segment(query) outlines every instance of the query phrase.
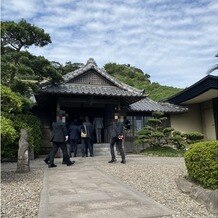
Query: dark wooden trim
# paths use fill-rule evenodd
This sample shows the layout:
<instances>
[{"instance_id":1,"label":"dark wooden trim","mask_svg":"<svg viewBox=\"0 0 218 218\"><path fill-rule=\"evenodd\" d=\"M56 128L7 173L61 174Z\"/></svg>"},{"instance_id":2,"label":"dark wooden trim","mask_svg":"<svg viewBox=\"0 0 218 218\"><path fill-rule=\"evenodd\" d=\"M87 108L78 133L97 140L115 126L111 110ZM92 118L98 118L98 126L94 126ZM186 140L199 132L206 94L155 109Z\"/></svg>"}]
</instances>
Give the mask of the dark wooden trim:
<instances>
[{"instance_id":1,"label":"dark wooden trim","mask_svg":"<svg viewBox=\"0 0 218 218\"><path fill-rule=\"evenodd\" d=\"M181 103L189 100L198 96L207 91L211 89L215 89L218 90L218 76L208 75L196 83L189 87L185 89L179 93L165 100L166 101L170 103L177 104L181 104Z\"/></svg>"},{"instance_id":2,"label":"dark wooden trim","mask_svg":"<svg viewBox=\"0 0 218 218\"><path fill-rule=\"evenodd\" d=\"M215 123L215 128L216 136L216 140L218 140L218 96L217 98L213 98L212 100L213 106L213 111Z\"/></svg>"}]
</instances>

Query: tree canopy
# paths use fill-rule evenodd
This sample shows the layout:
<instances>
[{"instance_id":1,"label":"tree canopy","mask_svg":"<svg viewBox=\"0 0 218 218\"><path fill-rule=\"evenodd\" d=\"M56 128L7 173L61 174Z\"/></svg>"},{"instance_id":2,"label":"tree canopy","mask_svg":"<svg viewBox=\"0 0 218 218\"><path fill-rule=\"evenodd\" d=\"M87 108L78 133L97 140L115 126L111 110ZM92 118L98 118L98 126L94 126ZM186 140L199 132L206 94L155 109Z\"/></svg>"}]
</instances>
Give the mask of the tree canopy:
<instances>
[{"instance_id":1,"label":"tree canopy","mask_svg":"<svg viewBox=\"0 0 218 218\"><path fill-rule=\"evenodd\" d=\"M63 75L69 72L75 71L76 70L85 65L82 63L73 63L70 61L68 62L66 62L65 65L61 65L60 67L62 71L62 73Z\"/></svg>"},{"instance_id":2,"label":"tree canopy","mask_svg":"<svg viewBox=\"0 0 218 218\"><path fill-rule=\"evenodd\" d=\"M164 99L173 95L181 91L181 89L167 86L163 86L158 83L151 83L150 79L150 75L144 72L140 69L129 65L130 64L125 64L107 63L104 67L107 72L123 82L129 85L139 89L144 89L151 99L155 100L159 100Z\"/></svg>"},{"instance_id":3,"label":"tree canopy","mask_svg":"<svg viewBox=\"0 0 218 218\"><path fill-rule=\"evenodd\" d=\"M28 48L33 45L37 46L42 47L52 42L51 41L49 34L44 32L44 30L29 23L22 19L20 22L16 23L13 21L9 21L1 22L2 27L1 32L1 43L2 53L1 57L2 69L2 84L9 86L14 89L18 80L20 85L23 78L28 77L35 78L39 82L45 79L50 80L54 83L60 82L61 78L61 71L57 69L53 66L51 62L42 56L36 56L27 51Z\"/></svg>"},{"instance_id":4,"label":"tree canopy","mask_svg":"<svg viewBox=\"0 0 218 218\"><path fill-rule=\"evenodd\" d=\"M22 48L28 48L33 45L37 46L42 47L48 44L49 43L51 43L51 39L49 34L44 32L44 30L29 23L25 20L23 19L16 23L13 21L9 21L1 22L1 44L4 52L7 47L14 49L19 52Z\"/></svg>"},{"instance_id":5,"label":"tree canopy","mask_svg":"<svg viewBox=\"0 0 218 218\"><path fill-rule=\"evenodd\" d=\"M143 87L141 86L143 83L148 84L150 83L150 79L149 81L150 75L146 74L140 69L133 67L129 65L122 64L122 65L114 63L107 63L104 67L107 72L125 83L126 83L129 85L143 89ZM140 84L139 82L140 80Z\"/></svg>"}]
</instances>

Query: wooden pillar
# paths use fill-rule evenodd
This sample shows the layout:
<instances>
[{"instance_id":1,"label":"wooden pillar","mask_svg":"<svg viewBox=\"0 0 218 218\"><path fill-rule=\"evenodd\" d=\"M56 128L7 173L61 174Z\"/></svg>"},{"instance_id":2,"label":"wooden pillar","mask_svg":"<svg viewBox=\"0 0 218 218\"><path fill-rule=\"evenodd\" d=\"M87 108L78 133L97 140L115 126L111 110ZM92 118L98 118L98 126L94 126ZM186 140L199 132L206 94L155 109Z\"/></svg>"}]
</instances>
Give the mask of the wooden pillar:
<instances>
[{"instance_id":1,"label":"wooden pillar","mask_svg":"<svg viewBox=\"0 0 218 218\"><path fill-rule=\"evenodd\" d=\"M57 102L56 111L56 122L57 120L57 112L61 110L60 109L59 98L57 98ZM61 148L59 148L55 156L57 158L58 158L62 157L62 153L60 149Z\"/></svg>"},{"instance_id":2,"label":"wooden pillar","mask_svg":"<svg viewBox=\"0 0 218 218\"><path fill-rule=\"evenodd\" d=\"M56 111L56 122L57 120L57 112L61 110L60 109L59 98L57 98L57 102Z\"/></svg>"}]
</instances>

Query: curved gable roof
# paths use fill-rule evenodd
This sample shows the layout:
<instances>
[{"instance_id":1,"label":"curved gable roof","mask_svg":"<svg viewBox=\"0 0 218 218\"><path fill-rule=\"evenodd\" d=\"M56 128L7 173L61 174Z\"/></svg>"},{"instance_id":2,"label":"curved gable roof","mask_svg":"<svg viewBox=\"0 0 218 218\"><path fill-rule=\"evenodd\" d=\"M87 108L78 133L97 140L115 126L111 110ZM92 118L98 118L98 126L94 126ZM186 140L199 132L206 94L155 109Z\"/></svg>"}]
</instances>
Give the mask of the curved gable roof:
<instances>
[{"instance_id":1,"label":"curved gable roof","mask_svg":"<svg viewBox=\"0 0 218 218\"><path fill-rule=\"evenodd\" d=\"M196 98L201 95L209 91L210 90L218 90L218 76L208 75L207 76L195 83L189 87L185 89L177 94L165 100L166 101L170 103L177 104L181 104L189 101L190 103L191 99L192 99ZM215 95L218 95L218 93L217 91L215 91L217 94ZM210 94L211 95L211 99L214 97ZM214 96L217 97L218 97L218 96Z\"/></svg>"},{"instance_id":2,"label":"curved gable roof","mask_svg":"<svg viewBox=\"0 0 218 218\"><path fill-rule=\"evenodd\" d=\"M135 93L136 94L144 94L144 90L140 90L130 86L118 80L114 77L108 74L104 68L99 68L93 58L90 58L87 62L85 66L80 68L79 69L72 72L70 72L63 76L64 81L65 83L69 83L69 82L77 77L82 76L80 75L84 74L90 70L94 70L95 71L110 82L116 86L124 90Z\"/></svg>"},{"instance_id":3,"label":"curved gable roof","mask_svg":"<svg viewBox=\"0 0 218 218\"><path fill-rule=\"evenodd\" d=\"M144 90L140 90L132 87L126 84L121 82L112 76L107 73L104 68L99 68L93 59L89 59L86 65L82 67L75 71L68 73L63 76L64 81L60 84L54 85L47 83L41 85L41 89L39 90L39 94L52 94L75 95L98 96L117 97L122 98L124 102L132 103L146 97ZM98 78L96 84L90 80ZM92 77L93 71L96 77Z\"/></svg>"}]
</instances>

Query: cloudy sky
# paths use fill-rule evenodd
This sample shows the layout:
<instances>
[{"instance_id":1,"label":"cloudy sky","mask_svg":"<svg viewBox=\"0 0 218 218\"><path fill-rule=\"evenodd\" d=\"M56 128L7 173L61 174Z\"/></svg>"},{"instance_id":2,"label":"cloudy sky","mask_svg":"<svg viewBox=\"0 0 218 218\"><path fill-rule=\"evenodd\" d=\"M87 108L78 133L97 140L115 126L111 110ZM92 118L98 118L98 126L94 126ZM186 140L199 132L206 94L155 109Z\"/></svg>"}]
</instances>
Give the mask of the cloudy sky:
<instances>
[{"instance_id":1,"label":"cloudy sky","mask_svg":"<svg viewBox=\"0 0 218 218\"><path fill-rule=\"evenodd\" d=\"M130 64L142 69L146 73L151 74L151 82L158 82L163 85L169 85L183 88L191 85L206 75L206 71L212 66L218 62L218 58L213 57L218 53L218 1L212 0L98 0L2 0L2 20L11 20L18 21L22 18L35 25L44 29L52 37L52 44L42 48L31 47L30 51L37 55L42 55L49 59L63 63L69 61L86 63L88 58L93 57L100 67L109 62L114 62L124 64Z\"/></svg>"}]
</instances>

